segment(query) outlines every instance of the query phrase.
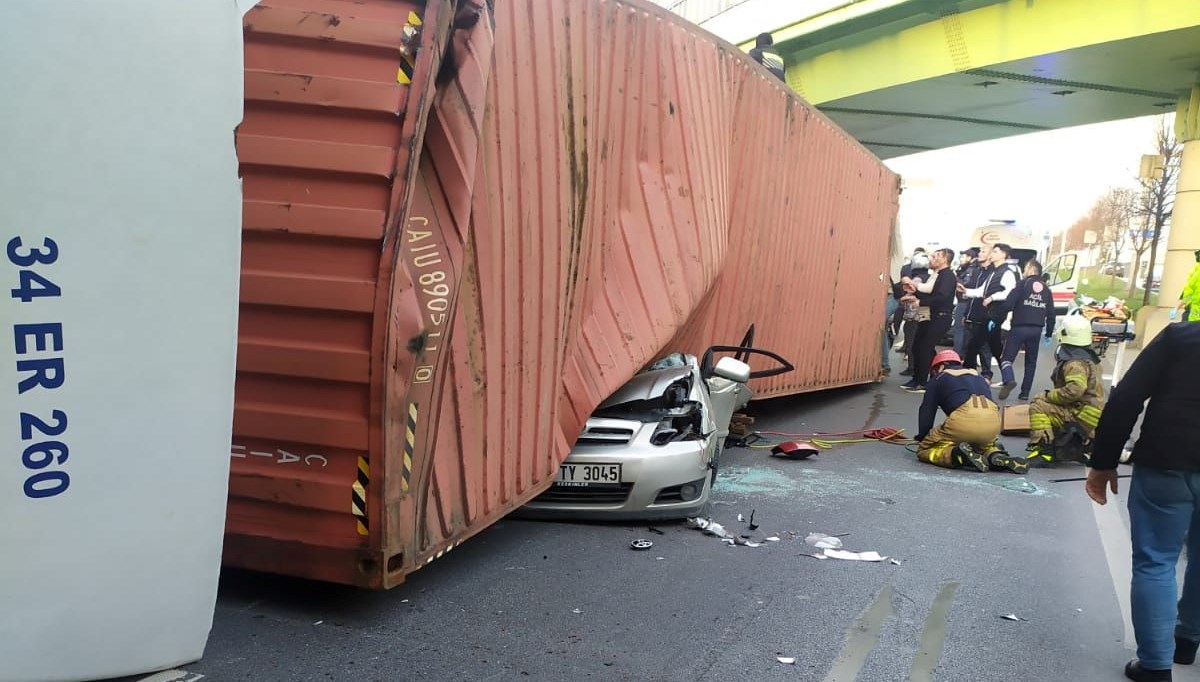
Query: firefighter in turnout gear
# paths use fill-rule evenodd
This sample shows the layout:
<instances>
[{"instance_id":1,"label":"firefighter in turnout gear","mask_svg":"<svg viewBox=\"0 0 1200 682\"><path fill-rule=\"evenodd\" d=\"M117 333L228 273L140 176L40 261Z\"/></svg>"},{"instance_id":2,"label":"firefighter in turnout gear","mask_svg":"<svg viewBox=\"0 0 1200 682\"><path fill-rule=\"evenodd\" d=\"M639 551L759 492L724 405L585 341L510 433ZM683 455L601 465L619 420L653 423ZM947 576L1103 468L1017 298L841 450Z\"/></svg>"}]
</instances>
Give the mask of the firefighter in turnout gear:
<instances>
[{"instance_id":1,"label":"firefighter in turnout gear","mask_svg":"<svg viewBox=\"0 0 1200 682\"><path fill-rule=\"evenodd\" d=\"M1051 377L1054 388L1035 398L1029 408L1030 427L1029 460L1041 463L1052 463L1056 457L1086 462L1104 403L1104 392L1099 358L1091 348L1092 334L1090 322L1081 315L1074 314L1065 317L1059 336L1060 345L1056 355L1057 363Z\"/></svg>"},{"instance_id":2,"label":"firefighter in turnout gear","mask_svg":"<svg viewBox=\"0 0 1200 682\"><path fill-rule=\"evenodd\" d=\"M938 352L931 363L930 378L920 411L917 454L920 461L951 469L969 465L984 473L992 469L1006 469L1019 474L1027 472L1028 465L1023 459L1011 456L996 442L1002 425L999 410L992 400L988 384L975 370L963 368L960 356L952 350ZM939 427L932 427L939 406L948 417Z\"/></svg>"}]
</instances>

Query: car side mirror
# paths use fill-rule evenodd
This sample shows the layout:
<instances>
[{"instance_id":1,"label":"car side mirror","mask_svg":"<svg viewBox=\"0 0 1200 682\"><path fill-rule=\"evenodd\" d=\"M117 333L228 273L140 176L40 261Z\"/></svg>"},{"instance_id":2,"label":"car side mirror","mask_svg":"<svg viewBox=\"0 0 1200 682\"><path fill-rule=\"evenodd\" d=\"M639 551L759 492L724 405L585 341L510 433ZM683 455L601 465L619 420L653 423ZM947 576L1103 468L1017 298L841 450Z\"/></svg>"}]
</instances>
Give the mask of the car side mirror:
<instances>
[{"instance_id":1,"label":"car side mirror","mask_svg":"<svg viewBox=\"0 0 1200 682\"><path fill-rule=\"evenodd\" d=\"M751 367L746 363L731 357L724 357L717 362L713 370L713 375L738 383L746 383L750 380Z\"/></svg>"}]
</instances>

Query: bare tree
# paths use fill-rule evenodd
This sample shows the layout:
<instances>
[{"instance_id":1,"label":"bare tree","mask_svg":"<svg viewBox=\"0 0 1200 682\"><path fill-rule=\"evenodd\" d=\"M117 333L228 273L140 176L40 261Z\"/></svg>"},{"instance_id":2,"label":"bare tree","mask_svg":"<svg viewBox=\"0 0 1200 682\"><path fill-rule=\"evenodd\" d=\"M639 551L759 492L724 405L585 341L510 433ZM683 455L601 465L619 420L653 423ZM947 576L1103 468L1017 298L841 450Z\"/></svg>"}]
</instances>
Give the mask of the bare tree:
<instances>
[{"instance_id":1,"label":"bare tree","mask_svg":"<svg viewBox=\"0 0 1200 682\"><path fill-rule=\"evenodd\" d=\"M1132 237L1132 247L1136 253L1130 280L1129 297L1134 294L1142 254L1148 249L1150 253L1144 284L1142 305L1149 305L1159 242L1166 223L1172 212L1182 147L1175 137L1164 115L1158 122L1155 135L1156 150L1163 168L1151 177L1141 179L1141 189L1135 211L1139 228Z\"/></svg>"},{"instance_id":2,"label":"bare tree","mask_svg":"<svg viewBox=\"0 0 1200 682\"><path fill-rule=\"evenodd\" d=\"M1102 262L1107 262L1116 265L1130 238L1130 224L1134 217L1137 194L1134 190L1126 188L1112 188L1098 200L1095 207L1101 227L1098 243L1105 257ZM1110 269L1110 285L1115 283L1117 268Z\"/></svg>"}]
</instances>

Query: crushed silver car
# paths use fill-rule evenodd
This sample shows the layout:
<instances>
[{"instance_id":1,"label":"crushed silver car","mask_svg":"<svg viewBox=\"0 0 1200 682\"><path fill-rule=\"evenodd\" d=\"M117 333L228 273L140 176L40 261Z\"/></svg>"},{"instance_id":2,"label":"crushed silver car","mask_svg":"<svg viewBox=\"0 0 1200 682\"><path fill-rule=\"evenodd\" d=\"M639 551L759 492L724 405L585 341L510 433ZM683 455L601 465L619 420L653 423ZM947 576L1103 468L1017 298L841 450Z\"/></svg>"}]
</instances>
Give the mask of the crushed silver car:
<instances>
[{"instance_id":1,"label":"crushed silver car","mask_svg":"<svg viewBox=\"0 0 1200 682\"><path fill-rule=\"evenodd\" d=\"M700 361L688 354L670 354L635 376L596 408L563 465L553 486L522 509L522 516L603 520L681 518L698 514L708 505L716 477L720 453L728 434L731 416L750 401L753 393L746 384L752 378L771 376L793 370L792 365L773 353L749 347L753 337L752 330L740 346L713 346ZM746 361L750 354L765 354L781 365L754 373ZM737 353L732 357L724 357L712 365L713 354L722 352Z\"/></svg>"}]
</instances>

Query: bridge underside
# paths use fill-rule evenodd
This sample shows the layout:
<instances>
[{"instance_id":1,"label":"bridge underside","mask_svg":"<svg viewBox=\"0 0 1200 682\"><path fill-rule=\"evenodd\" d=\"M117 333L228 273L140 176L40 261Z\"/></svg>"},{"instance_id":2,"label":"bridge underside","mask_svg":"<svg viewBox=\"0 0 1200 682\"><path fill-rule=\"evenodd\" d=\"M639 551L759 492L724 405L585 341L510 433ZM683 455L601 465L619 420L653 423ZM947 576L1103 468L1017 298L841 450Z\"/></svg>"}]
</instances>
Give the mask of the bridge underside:
<instances>
[{"instance_id":1,"label":"bridge underside","mask_svg":"<svg viewBox=\"0 0 1200 682\"><path fill-rule=\"evenodd\" d=\"M1011 135L1174 111L1180 91L1195 80L1200 66L1200 26L1020 59L926 79L820 103L819 108L883 159Z\"/></svg>"}]
</instances>

